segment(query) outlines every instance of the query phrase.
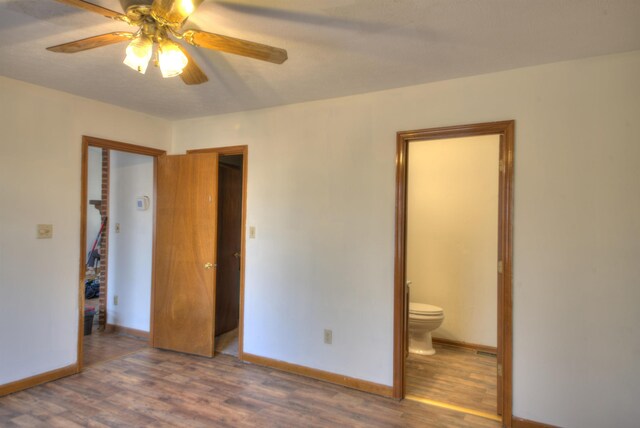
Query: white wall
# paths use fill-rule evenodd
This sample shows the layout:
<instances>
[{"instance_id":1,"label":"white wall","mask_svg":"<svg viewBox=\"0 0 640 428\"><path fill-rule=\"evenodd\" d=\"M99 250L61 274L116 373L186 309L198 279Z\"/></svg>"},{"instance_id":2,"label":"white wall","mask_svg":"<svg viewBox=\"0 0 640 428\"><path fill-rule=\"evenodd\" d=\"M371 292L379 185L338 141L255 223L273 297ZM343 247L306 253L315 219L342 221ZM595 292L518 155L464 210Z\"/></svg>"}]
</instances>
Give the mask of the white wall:
<instances>
[{"instance_id":1,"label":"white wall","mask_svg":"<svg viewBox=\"0 0 640 428\"><path fill-rule=\"evenodd\" d=\"M107 323L150 332L150 315L153 227L153 203L154 175L153 158L149 156L131 154L112 150L110 154L109 223L109 248L107 302ZM136 199L144 196L150 197L150 208L143 211L136 209ZM118 296L118 305L114 304L114 296ZM120 232L116 232L116 224L120 224Z\"/></svg>"},{"instance_id":2,"label":"white wall","mask_svg":"<svg viewBox=\"0 0 640 428\"><path fill-rule=\"evenodd\" d=\"M640 263L640 167L640 52L552 64L350 97L178 122L174 125L174 150L243 144L249 144L248 199L248 224L257 226L257 239L247 241L245 313L245 351L256 354L391 385L392 381L392 345L395 140L396 131L510 119L516 119L514 239L514 413L521 417L568 427L636 426L640 411L635 402L640 393L640 337L634 327L640 324ZM334 345L322 344L322 328L333 328Z\"/></svg>"},{"instance_id":3,"label":"white wall","mask_svg":"<svg viewBox=\"0 0 640 428\"><path fill-rule=\"evenodd\" d=\"M102 200L102 149L94 147L89 147L87 163L87 205L86 209L87 213L87 221L86 248L88 253L91 249L101 226L101 217L100 213L95 207L89 203L92 200Z\"/></svg>"},{"instance_id":4,"label":"white wall","mask_svg":"<svg viewBox=\"0 0 640 428\"><path fill-rule=\"evenodd\" d=\"M500 137L496 135L483 136L451 139L415 141L409 144L408 161L406 275L411 282L410 295L411 302L427 303L443 308L445 317L441 326L432 333L433 337L497 347L497 293L499 150Z\"/></svg>"},{"instance_id":5,"label":"white wall","mask_svg":"<svg viewBox=\"0 0 640 428\"><path fill-rule=\"evenodd\" d=\"M246 288L245 351L391 385L392 378L392 319L395 132L403 130L516 118L514 258L514 413L518 416L568 427L635 426L640 414L635 402L640 393L640 337L634 329L640 322L640 263L640 168L640 52L565 62L344 98L178 122L172 128L175 152L191 148L249 143L248 224L257 226L257 238L248 241ZM172 130L168 123L137 113L0 77L0 272L0 385L70 364L76 361L80 198L80 141L83 134L163 148L170 145ZM53 240L35 240L35 224L54 223ZM334 345L322 344L322 328L334 329Z\"/></svg>"},{"instance_id":6,"label":"white wall","mask_svg":"<svg viewBox=\"0 0 640 428\"><path fill-rule=\"evenodd\" d=\"M79 283L81 142L82 134L165 149L170 145L171 129L167 122L131 111L9 79L0 77L0 180L0 385L76 363ZM38 223L53 224L53 239L39 240L34 237Z\"/></svg>"}]
</instances>

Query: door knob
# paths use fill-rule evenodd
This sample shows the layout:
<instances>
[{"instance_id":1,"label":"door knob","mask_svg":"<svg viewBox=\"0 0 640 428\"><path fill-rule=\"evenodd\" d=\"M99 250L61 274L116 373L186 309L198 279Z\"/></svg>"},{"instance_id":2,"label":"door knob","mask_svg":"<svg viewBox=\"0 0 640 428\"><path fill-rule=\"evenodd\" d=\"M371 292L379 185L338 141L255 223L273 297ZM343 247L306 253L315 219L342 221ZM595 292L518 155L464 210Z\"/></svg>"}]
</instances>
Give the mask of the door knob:
<instances>
[{"instance_id":1,"label":"door knob","mask_svg":"<svg viewBox=\"0 0 640 428\"><path fill-rule=\"evenodd\" d=\"M233 252L233 256L238 259L240 258L240 254L239 252L235 252L234 254Z\"/></svg>"},{"instance_id":2,"label":"door knob","mask_svg":"<svg viewBox=\"0 0 640 428\"><path fill-rule=\"evenodd\" d=\"M214 265L212 263L208 262L204 264L204 268L206 269L210 269L214 267Z\"/></svg>"}]
</instances>

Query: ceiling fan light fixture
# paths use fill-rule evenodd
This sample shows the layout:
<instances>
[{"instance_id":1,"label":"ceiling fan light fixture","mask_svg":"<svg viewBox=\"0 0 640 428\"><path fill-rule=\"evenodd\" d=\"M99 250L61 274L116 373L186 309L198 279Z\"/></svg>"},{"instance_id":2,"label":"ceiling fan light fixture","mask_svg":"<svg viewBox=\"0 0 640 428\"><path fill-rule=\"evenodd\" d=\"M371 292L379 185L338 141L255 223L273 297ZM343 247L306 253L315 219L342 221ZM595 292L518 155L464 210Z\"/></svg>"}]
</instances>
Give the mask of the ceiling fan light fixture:
<instances>
[{"instance_id":1,"label":"ceiling fan light fixture","mask_svg":"<svg viewBox=\"0 0 640 428\"><path fill-rule=\"evenodd\" d=\"M94 0L56 0L61 3L136 27L136 32L115 31L54 46L47 47L48 51L62 53L74 53L102 47L121 42L128 42L124 64L144 75L153 56L153 65L160 68L163 77L179 76L186 85L196 85L206 83L208 79L183 44L189 44L195 47L228 53L281 65L288 57L286 50L250 41L194 29L181 30L185 23L205 0L119 0L125 13L118 12L93 3ZM176 44L175 39L183 42Z\"/></svg>"},{"instance_id":2,"label":"ceiling fan light fixture","mask_svg":"<svg viewBox=\"0 0 640 428\"><path fill-rule=\"evenodd\" d=\"M175 43L170 40L166 39L160 42L159 46L158 63L163 77L165 78L177 76L182 73L188 62L187 58L176 43Z\"/></svg>"},{"instance_id":3,"label":"ceiling fan light fixture","mask_svg":"<svg viewBox=\"0 0 640 428\"><path fill-rule=\"evenodd\" d=\"M148 37L142 35L133 39L129 44L126 50L126 57L123 63L142 74L145 74L147 67L152 55L153 49L153 41Z\"/></svg>"}]
</instances>

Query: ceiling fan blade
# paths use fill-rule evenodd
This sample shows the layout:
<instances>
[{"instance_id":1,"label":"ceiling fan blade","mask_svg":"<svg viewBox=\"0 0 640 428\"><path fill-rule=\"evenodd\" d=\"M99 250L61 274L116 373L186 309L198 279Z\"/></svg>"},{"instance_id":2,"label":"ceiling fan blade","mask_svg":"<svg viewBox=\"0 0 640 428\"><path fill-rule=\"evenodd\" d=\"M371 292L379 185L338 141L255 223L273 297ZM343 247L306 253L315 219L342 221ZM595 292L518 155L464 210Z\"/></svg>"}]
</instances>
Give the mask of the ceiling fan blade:
<instances>
[{"instance_id":1,"label":"ceiling fan blade","mask_svg":"<svg viewBox=\"0 0 640 428\"><path fill-rule=\"evenodd\" d=\"M103 7L85 1L79 0L55 0L61 3L65 4L79 8L92 12L97 13L105 17L126 22L129 23L128 19L125 15Z\"/></svg>"},{"instance_id":2,"label":"ceiling fan blade","mask_svg":"<svg viewBox=\"0 0 640 428\"><path fill-rule=\"evenodd\" d=\"M181 45L177 43L177 45L187 58L188 60L187 66L183 70L180 76L184 83L188 85L195 85L204 83L208 81L207 77L193 59L187 50Z\"/></svg>"},{"instance_id":3,"label":"ceiling fan blade","mask_svg":"<svg viewBox=\"0 0 640 428\"><path fill-rule=\"evenodd\" d=\"M151 12L152 16L161 22L174 26L181 26L184 22L204 0L154 0L152 5Z\"/></svg>"},{"instance_id":4,"label":"ceiling fan blade","mask_svg":"<svg viewBox=\"0 0 640 428\"><path fill-rule=\"evenodd\" d=\"M96 48L132 39L135 35L133 33L123 32L115 32L91 37L47 48L50 51L60 53L73 53Z\"/></svg>"},{"instance_id":5,"label":"ceiling fan blade","mask_svg":"<svg viewBox=\"0 0 640 428\"><path fill-rule=\"evenodd\" d=\"M198 30L187 30L182 34L182 38L188 43L192 45L239 55L270 62L277 64L282 64L288 57L286 50L240 39L215 34Z\"/></svg>"}]
</instances>

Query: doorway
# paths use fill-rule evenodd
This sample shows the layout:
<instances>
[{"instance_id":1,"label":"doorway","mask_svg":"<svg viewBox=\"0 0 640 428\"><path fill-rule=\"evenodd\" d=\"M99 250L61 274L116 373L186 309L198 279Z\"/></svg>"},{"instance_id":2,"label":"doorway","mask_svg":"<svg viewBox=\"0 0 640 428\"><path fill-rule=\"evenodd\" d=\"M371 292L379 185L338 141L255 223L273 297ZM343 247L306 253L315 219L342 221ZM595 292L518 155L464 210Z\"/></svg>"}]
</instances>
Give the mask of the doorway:
<instances>
[{"instance_id":1,"label":"doorway","mask_svg":"<svg viewBox=\"0 0 640 428\"><path fill-rule=\"evenodd\" d=\"M505 426L511 425L511 232L512 181L513 171L513 121L490 123L402 132L398 132L397 145L395 284L394 301L394 397L408 398L481 416L502 420ZM468 141L473 136L479 143L495 141L495 176L486 183L493 183L495 194L495 204L492 216L496 225L492 238L472 243L483 262L484 273L469 275L484 276L485 291L467 289L457 301L467 301L467 307L455 307L451 296L462 292L452 290L453 284L465 282L452 279L451 275L464 276L466 267L459 251L449 251L462 234L463 227L455 224L455 218L446 219L452 225L446 233L443 224L428 224L431 235L425 235L420 243L413 242L408 233L419 229L420 221L415 221L416 211L410 212L409 194L420 186L409 181L410 176L414 181L419 175L409 170L411 153L417 158L421 152L433 157L447 147L451 156L452 141ZM439 303L445 307L437 313L442 324L447 318L448 311L452 321L437 335L441 338L433 347L416 348L415 320L412 324L412 342L414 349L409 353L409 313L440 309L434 305L426 305L418 309L410 295L410 281L414 281L407 273L419 278L419 283L429 282L429 290L416 289L416 294L423 303ZM487 295L494 297L482 305L475 304L473 310L479 313L479 307L494 307L493 315L481 315L473 321L493 329L493 334L487 331L473 331L458 321L469 314L469 303L474 292L486 300ZM447 159L441 157L438 162L431 164L425 177L432 177L440 168L442 175L437 178L446 182L435 191L445 195L437 209L451 202L457 179L450 175L452 168L442 169ZM471 398L467 393L475 387L471 378L482 378L487 381L477 391L493 383L494 395L483 393ZM434 277L435 266L444 263L441 259L448 251L455 265L448 274L445 269ZM416 267L415 252L420 252L421 263L433 265L427 274L419 273ZM443 371L435 374L447 360L459 365L447 374ZM473 223L492 210L467 216ZM494 402L476 406L468 404L486 398ZM457 165L458 176L468 174L468 170ZM443 211L432 216L442 222ZM431 352L435 348L436 354L429 358L425 355ZM444 216L455 217L456 209ZM450 165L455 166L456 159L449 159ZM427 378L416 380L416 373ZM434 228L438 230L439 236L433 235ZM435 283L448 283L436 288ZM460 384L454 384L460 376ZM466 370L469 379L464 379Z\"/></svg>"},{"instance_id":2,"label":"doorway","mask_svg":"<svg viewBox=\"0 0 640 428\"><path fill-rule=\"evenodd\" d=\"M215 333L214 350L215 354L226 354L242 359L243 349L244 280L245 262L246 199L247 191L248 155L248 146L231 146L215 148L188 150L187 155L212 153L218 155L218 182L217 187L218 197L216 273L214 335Z\"/></svg>"},{"instance_id":3,"label":"doorway","mask_svg":"<svg viewBox=\"0 0 640 428\"><path fill-rule=\"evenodd\" d=\"M151 304L148 340L152 347L212 357L214 353L214 338L216 322L236 333L235 355L242 359L244 267L244 229L246 213L247 146L241 146L195 151L185 155L167 156L165 151L90 137L83 137L82 157L81 220L78 355L78 371L82 370L83 353L84 293L86 276L87 230L87 193L89 147L152 157L153 177L152 196L136 198L135 205L149 210L153 219L151 248L144 251L151 256ZM233 193L236 207L240 203L240 215L237 208L233 213L234 227L224 226L236 231L231 253L234 288L230 299L236 306L228 317L231 321L225 325L223 321L216 318L216 285L218 261L218 193L219 157L224 157L223 168L231 170L234 177Z\"/></svg>"},{"instance_id":4,"label":"doorway","mask_svg":"<svg viewBox=\"0 0 640 428\"><path fill-rule=\"evenodd\" d=\"M78 364L80 368L99 363L147 347L150 327L154 220L155 182L155 160L163 151L89 137L83 137L82 154L80 281L79 300L80 316L78 344Z\"/></svg>"},{"instance_id":5,"label":"doorway","mask_svg":"<svg viewBox=\"0 0 640 428\"><path fill-rule=\"evenodd\" d=\"M216 288L215 352L238 357L238 330L240 315L240 283L241 259L243 166L243 154L236 155L223 155L219 157L218 170L218 218Z\"/></svg>"}]
</instances>

